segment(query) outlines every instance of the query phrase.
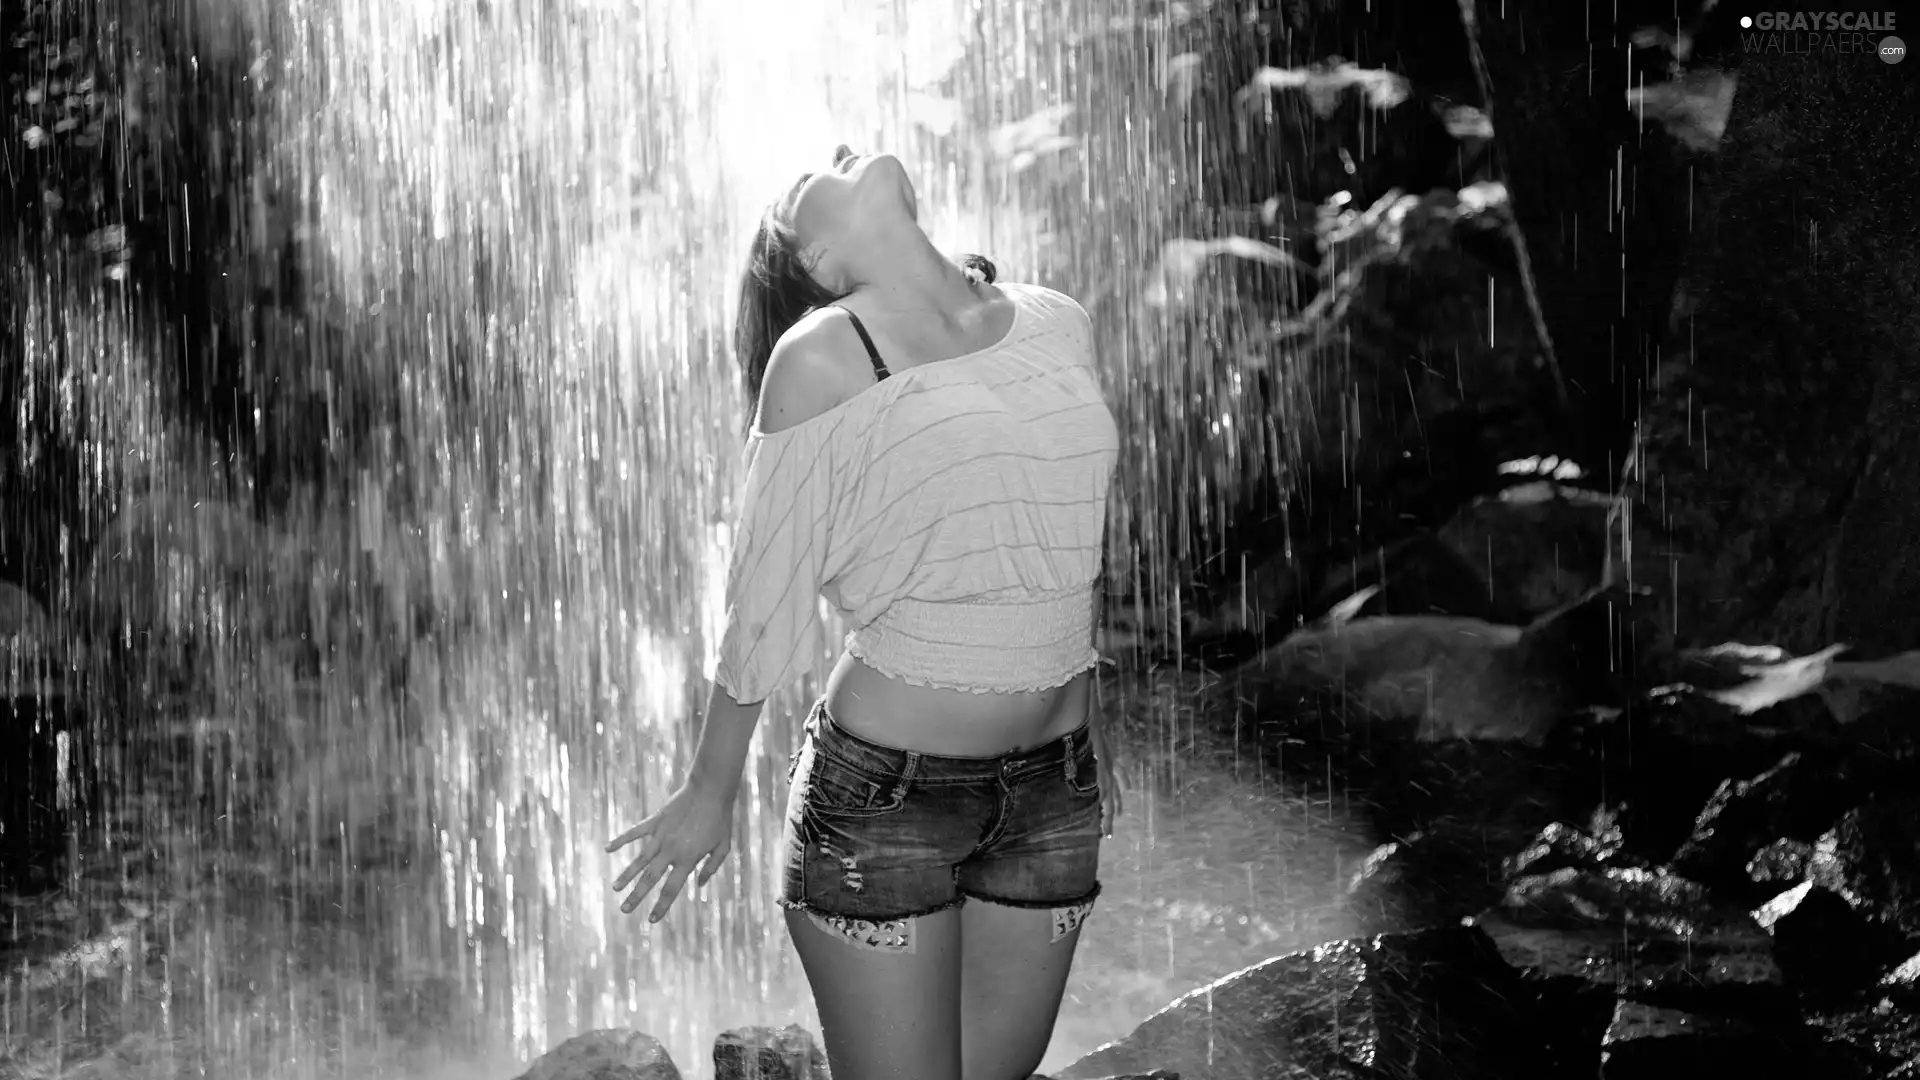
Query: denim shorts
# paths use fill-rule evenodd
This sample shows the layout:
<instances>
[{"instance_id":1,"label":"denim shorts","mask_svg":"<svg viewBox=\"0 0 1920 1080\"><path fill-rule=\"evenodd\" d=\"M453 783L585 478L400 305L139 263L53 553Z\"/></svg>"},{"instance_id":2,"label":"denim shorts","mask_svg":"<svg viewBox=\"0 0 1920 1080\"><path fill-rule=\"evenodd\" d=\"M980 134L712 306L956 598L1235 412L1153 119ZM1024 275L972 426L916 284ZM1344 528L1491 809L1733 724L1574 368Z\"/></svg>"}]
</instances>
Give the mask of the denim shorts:
<instances>
[{"instance_id":1,"label":"denim shorts","mask_svg":"<svg viewBox=\"0 0 1920 1080\"><path fill-rule=\"evenodd\" d=\"M883 747L835 726L822 699L807 719L807 736L793 758L786 818L780 904L818 917L876 923L908 919L958 906L969 898L1016 907L1052 909L1075 929L1099 892L1098 863L1101 834L1101 796L1090 732L1085 726L1039 746L990 757L951 757Z\"/></svg>"}]
</instances>

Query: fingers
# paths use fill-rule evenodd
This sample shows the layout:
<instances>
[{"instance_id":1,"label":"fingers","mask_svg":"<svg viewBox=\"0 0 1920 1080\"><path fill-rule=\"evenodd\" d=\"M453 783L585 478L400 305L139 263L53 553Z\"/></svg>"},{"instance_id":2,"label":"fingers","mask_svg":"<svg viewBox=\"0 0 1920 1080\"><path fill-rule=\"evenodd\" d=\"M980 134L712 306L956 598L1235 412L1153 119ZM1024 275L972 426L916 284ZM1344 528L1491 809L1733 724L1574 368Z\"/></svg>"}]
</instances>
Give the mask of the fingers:
<instances>
[{"instance_id":1,"label":"fingers","mask_svg":"<svg viewBox=\"0 0 1920 1080\"><path fill-rule=\"evenodd\" d=\"M657 817L650 817L608 843L605 850L610 853L618 850L626 845L653 833L658 823Z\"/></svg>"},{"instance_id":2,"label":"fingers","mask_svg":"<svg viewBox=\"0 0 1920 1080\"><path fill-rule=\"evenodd\" d=\"M648 917L649 922L656 923L662 918L677 898L683 888L691 867L674 866L666 877L660 893ZM630 902L637 901L643 893L636 891Z\"/></svg>"},{"instance_id":3,"label":"fingers","mask_svg":"<svg viewBox=\"0 0 1920 1080\"><path fill-rule=\"evenodd\" d=\"M711 879L723 865L731 850L732 840L730 834L722 843L711 852L704 861L697 882L698 887L704 888Z\"/></svg>"},{"instance_id":4,"label":"fingers","mask_svg":"<svg viewBox=\"0 0 1920 1080\"><path fill-rule=\"evenodd\" d=\"M641 903L663 876L673 869L672 864L664 859L657 859L640 872L638 879L621 904L621 911L626 914L631 914ZM624 877L639 871L639 864L637 860L634 866L630 866Z\"/></svg>"},{"instance_id":5,"label":"fingers","mask_svg":"<svg viewBox=\"0 0 1920 1080\"><path fill-rule=\"evenodd\" d=\"M662 853L662 845L658 836L652 836L624 871L613 881L613 888L617 891L625 887L627 883L657 861Z\"/></svg>"},{"instance_id":6,"label":"fingers","mask_svg":"<svg viewBox=\"0 0 1920 1080\"><path fill-rule=\"evenodd\" d=\"M694 855L668 852L664 850L647 850L633 860L612 883L616 892L626 889L629 882L634 883L620 906L623 913L632 914L656 885L664 884L649 917L650 923L659 921L679 896L696 861L701 865L696 887L703 887L722 868L733 844L729 836L702 859Z\"/></svg>"}]
</instances>

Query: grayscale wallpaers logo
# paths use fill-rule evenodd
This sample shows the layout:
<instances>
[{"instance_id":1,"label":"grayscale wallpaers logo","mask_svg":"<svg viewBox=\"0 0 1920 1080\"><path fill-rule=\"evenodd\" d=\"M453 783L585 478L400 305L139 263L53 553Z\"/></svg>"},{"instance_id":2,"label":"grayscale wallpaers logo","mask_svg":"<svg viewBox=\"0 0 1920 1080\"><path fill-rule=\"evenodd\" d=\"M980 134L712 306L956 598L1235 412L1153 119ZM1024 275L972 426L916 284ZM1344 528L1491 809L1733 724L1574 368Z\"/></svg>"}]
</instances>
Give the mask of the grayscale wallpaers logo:
<instances>
[{"instance_id":1,"label":"grayscale wallpaers logo","mask_svg":"<svg viewBox=\"0 0 1920 1080\"><path fill-rule=\"evenodd\" d=\"M1896 20L1895 12L1762 12L1740 18L1742 51L1751 54L1781 53L1786 54L1823 52L1852 54L1873 53L1888 65L1898 64L1905 58L1906 48L1902 39L1894 35Z\"/></svg>"}]
</instances>

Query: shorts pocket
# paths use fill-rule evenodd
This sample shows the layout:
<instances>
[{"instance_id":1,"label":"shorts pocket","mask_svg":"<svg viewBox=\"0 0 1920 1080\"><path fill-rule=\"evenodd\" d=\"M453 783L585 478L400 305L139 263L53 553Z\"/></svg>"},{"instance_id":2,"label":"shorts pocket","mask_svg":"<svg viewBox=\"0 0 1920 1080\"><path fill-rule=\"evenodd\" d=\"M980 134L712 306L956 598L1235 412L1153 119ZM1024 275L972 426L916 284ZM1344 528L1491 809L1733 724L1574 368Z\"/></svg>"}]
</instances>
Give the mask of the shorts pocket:
<instances>
[{"instance_id":1,"label":"shorts pocket","mask_svg":"<svg viewBox=\"0 0 1920 1080\"><path fill-rule=\"evenodd\" d=\"M804 788L801 799L803 811L831 818L872 818L895 812L903 808L908 787L907 777L879 775L829 753L823 753L816 741L810 740L803 749L794 784Z\"/></svg>"},{"instance_id":2,"label":"shorts pocket","mask_svg":"<svg viewBox=\"0 0 1920 1080\"><path fill-rule=\"evenodd\" d=\"M1098 764L1090 740L1081 741L1065 761L1064 774L1068 785L1075 794L1084 797L1094 797L1100 794Z\"/></svg>"}]
</instances>

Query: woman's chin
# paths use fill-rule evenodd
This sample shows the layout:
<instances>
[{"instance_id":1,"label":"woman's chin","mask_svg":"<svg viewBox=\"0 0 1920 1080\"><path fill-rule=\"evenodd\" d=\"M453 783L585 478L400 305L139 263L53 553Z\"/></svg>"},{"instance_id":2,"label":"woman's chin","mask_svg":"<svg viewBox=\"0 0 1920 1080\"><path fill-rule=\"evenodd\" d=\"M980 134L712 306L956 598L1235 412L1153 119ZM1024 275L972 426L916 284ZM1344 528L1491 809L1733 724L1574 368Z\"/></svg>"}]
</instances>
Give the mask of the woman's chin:
<instances>
[{"instance_id":1,"label":"woman's chin","mask_svg":"<svg viewBox=\"0 0 1920 1080\"><path fill-rule=\"evenodd\" d=\"M860 166L862 174L860 178L862 187L868 187L873 194L885 198L882 192L895 193L909 218L918 221L918 206L917 193L903 164L894 154L880 153L865 159Z\"/></svg>"}]
</instances>

